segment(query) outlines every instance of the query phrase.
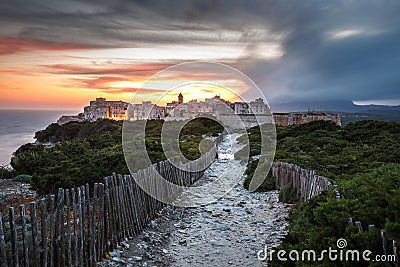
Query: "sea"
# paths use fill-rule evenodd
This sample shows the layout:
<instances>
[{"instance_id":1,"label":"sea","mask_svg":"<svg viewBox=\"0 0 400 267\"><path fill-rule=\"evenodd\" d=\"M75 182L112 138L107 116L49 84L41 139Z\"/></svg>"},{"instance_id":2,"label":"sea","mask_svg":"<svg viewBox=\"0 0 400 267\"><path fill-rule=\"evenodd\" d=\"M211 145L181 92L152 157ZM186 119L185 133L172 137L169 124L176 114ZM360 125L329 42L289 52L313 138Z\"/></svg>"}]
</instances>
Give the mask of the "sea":
<instances>
[{"instance_id":1,"label":"sea","mask_svg":"<svg viewBox=\"0 0 400 267\"><path fill-rule=\"evenodd\" d=\"M0 109L0 166L5 166L9 165L12 155L21 145L34 142L34 138L35 132L46 128L49 124L54 123L63 115L75 115L79 113L79 110L16 110Z\"/></svg>"}]
</instances>

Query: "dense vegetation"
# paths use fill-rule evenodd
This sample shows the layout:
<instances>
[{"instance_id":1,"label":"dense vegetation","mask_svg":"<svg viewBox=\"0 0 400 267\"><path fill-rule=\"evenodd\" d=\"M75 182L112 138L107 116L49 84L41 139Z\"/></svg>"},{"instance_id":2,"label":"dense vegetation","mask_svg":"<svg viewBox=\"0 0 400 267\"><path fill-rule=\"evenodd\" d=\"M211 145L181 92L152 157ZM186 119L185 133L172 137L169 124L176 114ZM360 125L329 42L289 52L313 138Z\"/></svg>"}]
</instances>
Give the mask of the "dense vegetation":
<instances>
[{"instance_id":1,"label":"dense vegetation","mask_svg":"<svg viewBox=\"0 0 400 267\"><path fill-rule=\"evenodd\" d=\"M400 123L391 123L375 121L362 121L350 124L344 127L339 127L332 123L321 121L317 121L308 124L285 127L277 127L277 143L276 160L298 164L303 167L316 170L320 175L324 175L339 186L339 190L342 196L341 200L336 199L333 190L329 190L294 209L289 218L289 232L281 246L276 249L297 250L313 249L319 252L329 247L336 248L336 240L343 237L348 241L347 249L370 250L375 254L384 254L379 230L384 229L386 236L390 239L400 240ZM369 266L392 266L381 262L332 262L326 260L322 262L272 262L271 266ZM260 145L258 128L252 128L250 132L253 155L257 155L257 149ZM348 217L355 221L361 221L364 232L358 233L357 227L348 224ZM255 161L249 163L247 171L250 179L256 165ZM368 225L373 225L376 227L368 231ZM391 254L391 244L388 244L388 253ZM261 190L270 189L271 185Z\"/></svg>"},{"instance_id":2,"label":"dense vegetation","mask_svg":"<svg viewBox=\"0 0 400 267\"><path fill-rule=\"evenodd\" d=\"M0 166L0 179L10 179L14 177L15 175L15 171L7 166Z\"/></svg>"},{"instance_id":3,"label":"dense vegetation","mask_svg":"<svg viewBox=\"0 0 400 267\"><path fill-rule=\"evenodd\" d=\"M390 110L374 110L374 109L357 112L341 112L342 117L341 121L342 125L346 125L350 123L359 121L364 120L375 120L391 122L400 122L400 110L396 109L396 107L392 107L394 108Z\"/></svg>"},{"instance_id":4,"label":"dense vegetation","mask_svg":"<svg viewBox=\"0 0 400 267\"><path fill-rule=\"evenodd\" d=\"M95 122L71 122L63 125L51 124L45 130L35 133L39 144L26 144L22 146L15 152L11 162L16 174L32 175L31 183L33 188L37 190L39 194L46 194L55 191L58 187L68 188L88 183L93 183L114 172L124 174L129 173L125 160L122 145L122 122L106 120L99 120ZM182 153L189 159L195 159L200 156L199 145L203 134L217 134L222 131L222 126L210 119L196 119L185 125L180 135ZM163 121L159 120L151 120L146 122L146 136L145 143L150 159L154 163L165 159L161 143L161 132Z\"/></svg>"}]
</instances>

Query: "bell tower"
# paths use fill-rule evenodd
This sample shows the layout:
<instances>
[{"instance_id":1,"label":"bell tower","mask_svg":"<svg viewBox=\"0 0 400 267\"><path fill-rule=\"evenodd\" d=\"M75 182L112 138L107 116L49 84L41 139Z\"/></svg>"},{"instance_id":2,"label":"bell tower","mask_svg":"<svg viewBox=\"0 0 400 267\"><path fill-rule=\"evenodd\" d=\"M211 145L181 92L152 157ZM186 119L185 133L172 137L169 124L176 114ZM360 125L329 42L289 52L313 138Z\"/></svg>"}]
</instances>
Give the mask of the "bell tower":
<instances>
[{"instance_id":1,"label":"bell tower","mask_svg":"<svg viewBox=\"0 0 400 267\"><path fill-rule=\"evenodd\" d=\"M183 103L183 96L181 92L178 96L178 103L181 104Z\"/></svg>"}]
</instances>

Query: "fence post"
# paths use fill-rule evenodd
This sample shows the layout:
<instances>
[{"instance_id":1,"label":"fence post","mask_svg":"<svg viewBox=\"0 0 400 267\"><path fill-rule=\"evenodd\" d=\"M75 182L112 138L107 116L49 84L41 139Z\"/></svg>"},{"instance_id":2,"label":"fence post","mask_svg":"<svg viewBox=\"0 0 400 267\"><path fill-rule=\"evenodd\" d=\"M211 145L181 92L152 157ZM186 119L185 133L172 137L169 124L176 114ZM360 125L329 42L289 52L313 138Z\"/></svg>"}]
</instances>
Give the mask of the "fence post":
<instances>
[{"instance_id":1,"label":"fence post","mask_svg":"<svg viewBox=\"0 0 400 267\"><path fill-rule=\"evenodd\" d=\"M77 217L76 198L76 193L74 188L72 188L71 190L72 204L71 202L73 209L73 242L74 251L73 255L74 261L73 259L74 266L78 266L78 244L77 225Z\"/></svg>"},{"instance_id":2,"label":"fence post","mask_svg":"<svg viewBox=\"0 0 400 267\"><path fill-rule=\"evenodd\" d=\"M49 242L50 246L49 247L50 256L50 260L49 262L51 266L55 265L54 251L55 237L55 197L54 195L50 195L49 199L48 199L50 203L50 223Z\"/></svg>"},{"instance_id":3,"label":"fence post","mask_svg":"<svg viewBox=\"0 0 400 267\"><path fill-rule=\"evenodd\" d=\"M31 227L32 237L33 243L32 241L33 250L32 250L34 255L33 260L34 258L34 266L40 267L39 243L38 240L38 230L36 214L36 202L32 202L30 203L30 207Z\"/></svg>"},{"instance_id":4,"label":"fence post","mask_svg":"<svg viewBox=\"0 0 400 267\"><path fill-rule=\"evenodd\" d=\"M91 240L90 239L91 232L90 231L91 222L90 209L90 202L91 204L90 197L90 191L89 184L85 184L83 187L82 185L84 197L84 202L85 216L87 223L86 225L84 223L84 227L86 226L85 235L85 243L84 250L86 254L84 257L85 263L86 261L86 266L90 266L91 253L90 244Z\"/></svg>"},{"instance_id":5,"label":"fence post","mask_svg":"<svg viewBox=\"0 0 400 267\"><path fill-rule=\"evenodd\" d=\"M19 267L18 247L17 244L17 232L15 222L15 211L14 207L10 207L9 210L9 222L10 226L11 238L12 256L11 261L12 262L14 267Z\"/></svg>"},{"instance_id":6,"label":"fence post","mask_svg":"<svg viewBox=\"0 0 400 267\"><path fill-rule=\"evenodd\" d=\"M23 253L24 259L24 266L28 267L29 265L29 252L27 239L26 226L26 220L25 215L26 217L25 205L20 205L20 212L22 231L22 239L23 247L24 255Z\"/></svg>"},{"instance_id":7,"label":"fence post","mask_svg":"<svg viewBox=\"0 0 400 267\"><path fill-rule=\"evenodd\" d=\"M81 187L78 187L77 189L78 197L77 195L78 200L78 204L79 220L79 248L80 246L79 253L79 261L78 259L79 265L77 266L83 266L84 264L83 258L84 254L84 225L83 227L84 222L84 218L82 206L82 192Z\"/></svg>"},{"instance_id":8,"label":"fence post","mask_svg":"<svg viewBox=\"0 0 400 267\"><path fill-rule=\"evenodd\" d=\"M356 221L355 224L356 225L358 229L358 233L364 232L363 231L362 225L360 221Z\"/></svg>"},{"instance_id":9,"label":"fence post","mask_svg":"<svg viewBox=\"0 0 400 267\"><path fill-rule=\"evenodd\" d=\"M43 252L42 259L42 267L47 267L48 255L48 243L47 234L48 230L47 219L47 208L45 203L43 199L40 199L39 203L41 214L41 224L42 244L42 248Z\"/></svg>"},{"instance_id":10,"label":"fence post","mask_svg":"<svg viewBox=\"0 0 400 267\"><path fill-rule=\"evenodd\" d=\"M89 228L89 232L90 238L89 236L90 242L90 248L89 246L90 251L89 256L90 254L90 266L95 266L96 264L96 257L97 259L96 252L96 215L97 199L98 185L96 182L94 185L93 199L92 202L92 217L90 221Z\"/></svg>"},{"instance_id":11,"label":"fence post","mask_svg":"<svg viewBox=\"0 0 400 267\"><path fill-rule=\"evenodd\" d=\"M387 255L387 249L388 241L385 235L385 233L384 229L381 229L381 233L382 247L385 255Z\"/></svg>"},{"instance_id":12,"label":"fence post","mask_svg":"<svg viewBox=\"0 0 400 267\"><path fill-rule=\"evenodd\" d=\"M64 191L61 187L58 190L56 213L55 236L54 238L55 240L55 266L62 267L64 267L62 256L63 238L63 224L64 218L63 220L64 214L63 204L64 196Z\"/></svg>"},{"instance_id":13,"label":"fence post","mask_svg":"<svg viewBox=\"0 0 400 267\"><path fill-rule=\"evenodd\" d=\"M1 213L0 216L0 246L2 262L2 267L8 267L7 253L6 249L5 238L3 224L3 219Z\"/></svg>"},{"instance_id":14,"label":"fence post","mask_svg":"<svg viewBox=\"0 0 400 267\"><path fill-rule=\"evenodd\" d=\"M104 188L104 184L100 183L99 184L99 202L100 200L99 207L100 205L99 213L98 226L99 224L98 235L98 252L97 250L98 259L99 261L103 257L105 248L105 232L104 223L105 219L104 206L105 201Z\"/></svg>"},{"instance_id":15,"label":"fence post","mask_svg":"<svg viewBox=\"0 0 400 267\"><path fill-rule=\"evenodd\" d=\"M67 266L72 266L72 250L71 231L71 216L70 197L70 190L66 188L65 193L66 213L66 218L67 222L66 223L67 231L66 236L67 234Z\"/></svg>"},{"instance_id":16,"label":"fence post","mask_svg":"<svg viewBox=\"0 0 400 267\"><path fill-rule=\"evenodd\" d=\"M110 190L108 180L110 178L106 177L104 179L105 190L105 194L104 213L105 214L104 219L104 224L106 240L106 248L108 252L114 248L113 243L113 233L114 235L113 228L114 224L112 212L113 212L111 208L110 207Z\"/></svg>"}]
</instances>

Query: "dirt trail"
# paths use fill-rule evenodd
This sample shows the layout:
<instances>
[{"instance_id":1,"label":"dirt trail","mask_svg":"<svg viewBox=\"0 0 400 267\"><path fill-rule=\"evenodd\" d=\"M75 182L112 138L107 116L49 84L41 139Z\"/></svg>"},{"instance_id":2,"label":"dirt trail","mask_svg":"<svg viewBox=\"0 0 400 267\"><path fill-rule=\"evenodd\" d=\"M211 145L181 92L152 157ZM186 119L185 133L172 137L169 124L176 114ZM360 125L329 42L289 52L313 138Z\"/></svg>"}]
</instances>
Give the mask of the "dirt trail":
<instances>
[{"instance_id":1,"label":"dirt trail","mask_svg":"<svg viewBox=\"0 0 400 267\"><path fill-rule=\"evenodd\" d=\"M282 236L286 234L288 225L285 219L288 213L289 205L278 202L278 192L274 191L262 193L250 193L242 187L244 177L233 177L243 173L245 166L233 159L232 154L240 148L235 141L237 136L229 136L219 147L219 159L214 162L198 182L194 184L194 188L219 180L223 180L223 189L233 187L231 191L211 204L190 208L169 207L163 210L158 219L151 222L148 229L139 236L124 244L125 248L112 252L110 260L104 262L102 266L225 266L261 266L266 265L257 259L257 252L263 248L266 243L269 247L278 245ZM192 188L180 196L184 199L191 194L202 192ZM213 196L219 192L211 192L204 198L212 200ZM221 179L223 173L232 179Z\"/></svg>"}]
</instances>

